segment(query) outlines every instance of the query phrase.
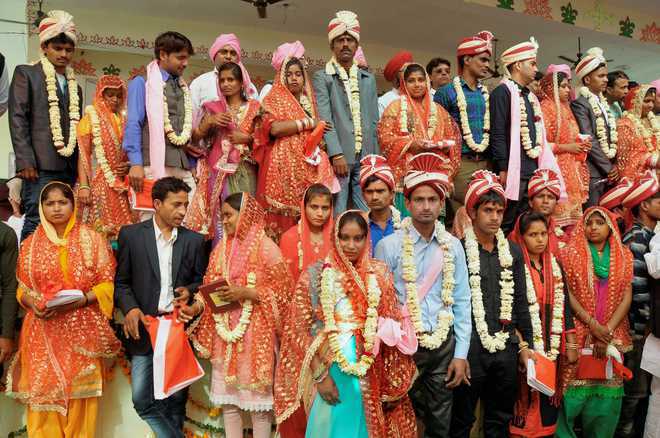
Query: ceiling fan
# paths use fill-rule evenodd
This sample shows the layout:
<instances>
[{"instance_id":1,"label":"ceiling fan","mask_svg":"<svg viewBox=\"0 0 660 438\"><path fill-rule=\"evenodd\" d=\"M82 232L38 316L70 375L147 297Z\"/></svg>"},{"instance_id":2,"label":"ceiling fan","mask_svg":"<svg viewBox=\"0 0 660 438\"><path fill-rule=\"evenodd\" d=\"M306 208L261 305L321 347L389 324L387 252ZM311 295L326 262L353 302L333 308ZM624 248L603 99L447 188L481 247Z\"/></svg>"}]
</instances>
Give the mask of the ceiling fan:
<instances>
[{"instance_id":1,"label":"ceiling fan","mask_svg":"<svg viewBox=\"0 0 660 438\"><path fill-rule=\"evenodd\" d=\"M576 59L572 59L568 57L561 55L558 56L558 58L570 63L573 67L577 66L578 63L582 58L584 54L581 49L581 37L578 37L578 51L576 55ZM606 59L608 63L613 61L613 59Z\"/></svg>"},{"instance_id":2,"label":"ceiling fan","mask_svg":"<svg viewBox=\"0 0 660 438\"><path fill-rule=\"evenodd\" d=\"M257 9L259 18L263 19L267 18L267 6L278 3L284 0L242 0L251 4Z\"/></svg>"}]
</instances>

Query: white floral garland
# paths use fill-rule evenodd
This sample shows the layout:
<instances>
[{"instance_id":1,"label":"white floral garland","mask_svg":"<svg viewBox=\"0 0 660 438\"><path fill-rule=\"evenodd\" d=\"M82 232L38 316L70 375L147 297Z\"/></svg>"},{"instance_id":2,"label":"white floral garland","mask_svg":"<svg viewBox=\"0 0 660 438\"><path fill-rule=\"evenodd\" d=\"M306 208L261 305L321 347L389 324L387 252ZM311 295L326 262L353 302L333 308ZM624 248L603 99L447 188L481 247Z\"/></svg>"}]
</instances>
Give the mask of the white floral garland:
<instances>
[{"instance_id":1,"label":"white floral garland","mask_svg":"<svg viewBox=\"0 0 660 438\"><path fill-rule=\"evenodd\" d=\"M227 343L232 344L242 340L245 333L250 322L253 308L252 300L247 299L242 304L242 310L237 324L233 329L229 330L229 316L230 312L225 312L218 314L214 314L213 317L216 323L215 326L217 334ZM222 254L224 259L223 268L223 275L229 276L229 265L226 254L227 241L227 237L223 235L222 244ZM246 278L246 286L249 288L255 288L256 284L256 274L253 272L248 272Z\"/></svg>"},{"instance_id":2,"label":"white floral garland","mask_svg":"<svg viewBox=\"0 0 660 438\"><path fill-rule=\"evenodd\" d=\"M554 281L554 301L552 311L550 345L550 349L547 353L545 350L542 328L542 324L540 318L540 307L537 300L534 284L528 266L525 266L525 270L527 290L527 296L532 327L533 337L533 345L536 352L542 354L552 361L556 360L560 349L563 330L564 304L565 299L563 278L558 264L554 256L551 256L551 262Z\"/></svg>"},{"instance_id":3,"label":"white floral garland","mask_svg":"<svg viewBox=\"0 0 660 438\"><path fill-rule=\"evenodd\" d=\"M108 163L104 149L101 135L100 120L97 111L93 105L88 105L85 110L90 117L92 136L92 142L94 146L94 152L98 164L108 185L113 189L121 186L121 181L117 179ZM121 144L116 136L113 136L113 143L112 147L117 149L121 148Z\"/></svg>"},{"instance_id":4,"label":"white floral garland","mask_svg":"<svg viewBox=\"0 0 660 438\"><path fill-rule=\"evenodd\" d=\"M400 131L405 134L409 134L408 119L408 99L406 95L402 95L400 98ZM437 108L435 103L432 100L430 103L430 111L428 124L427 131L427 135L428 139L432 139L436 129L437 125Z\"/></svg>"},{"instance_id":5,"label":"white floral garland","mask_svg":"<svg viewBox=\"0 0 660 438\"><path fill-rule=\"evenodd\" d=\"M520 132L522 145L528 157L532 159L536 159L539 157L542 147L542 134L543 130L541 120L541 110L537 100L533 97L530 97L530 102L532 106L533 112L536 135L534 148L532 145L527 118L527 112L524 98L520 89L519 91L520 119Z\"/></svg>"},{"instance_id":6,"label":"white floral garland","mask_svg":"<svg viewBox=\"0 0 660 438\"><path fill-rule=\"evenodd\" d=\"M450 247L450 236L441 222L436 220L434 234L439 243L443 252L443 277L441 295L444 309L440 309L437 316L438 320L435 330L430 334L426 334L422 323L421 312L418 299L417 280L417 271L414 258L414 244L410 236L410 229L413 225L411 219L405 218L403 224L404 235L403 239L402 258L403 278L405 283L406 303L420 345L431 350L437 349L445 342L452 326L454 318L452 313L448 311L454 303L453 296L455 285L454 274L455 268L454 259Z\"/></svg>"},{"instance_id":7,"label":"white floral garland","mask_svg":"<svg viewBox=\"0 0 660 438\"><path fill-rule=\"evenodd\" d=\"M340 295L346 296L340 281L334 269L326 265L322 270L320 300L324 318L324 331L327 335L330 347L333 353L333 358L343 372L359 377L363 377L374 362L374 357L372 353L376 336L378 319L377 309L380 302L381 292L374 272L369 272L367 280L367 295L368 305L364 327L364 347L362 356L354 363L350 363L343 353L339 340L338 330L334 312L335 308L335 296Z\"/></svg>"},{"instance_id":8,"label":"white floral garland","mask_svg":"<svg viewBox=\"0 0 660 438\"><path fill-rule=\"evenodd\" d=\"M470 149L478 153L484 152L489 145L490 131L489 94L487 87L478 81L477 86L483 97L485 102L485 110L483 122L483 134L481 143L475 143L469 123L469 118L467 112L467 102L463 91L460 77L456 76L453 80L453 86L456 93L457 103L460 116L460 122L463 138Z\"/></svg>"},{"instance_id":9,"label":"white floral garland","mask_svg":"<svg viewBox=\"0 0 660 438\"><path fill-rule=\"evenodd\" d=\"M359 68L354 61L352 65L348 74L347 74L345 69L333 58L330 62L333 64L341 79L348 98L351 111L354 128L355 148L356 157L360 155L362 148L362 143L363 139L361 118L360 95L358 76Z\"/></svg>"},{"instance_id":10,"label":"white floral garland","mask_svg":"<svg viewBox=\"0 0 660 438\"><path fill-rule=\"evenodd\" d=\"M651 129L651 133L644 125L640 117L628 111L624 112L623 116L628 118L634 125L642 137L648 151L653 154L657 154L660 147L660 124L658 123L653 110L650 110L647 115ZM656 143L655 148L651 139L652 136L655 137Z\"/></svg>"},{"instance_id":11,"label":"white floral garland","mask_svg":"<svg viewBox=\"0 0 660 438\"><path fill-rule=\"evenodd\" d=\"M616 124L616 120L610 110L608 102L602 94L597 96L586 87L581 87L579 91L580 95L586 98L593 112L596 119L596 134L602 150L609 159L616 158L618 137ZM608 118L609 132L611 143L608 143L608 138L606 130L605 122L602 116L603 114L599 101L602 106L606 108L607 114L604 116Z\"/></svg>"},{"instance_id":12,"label":"white floral garland","mask_svg":"<svg viewBox=\"0 0 660 438\"><path fill-rule=\"evenodd\" d=\"M191 94L189 89L183 78L179 77L178 81L184 97L184 123L180 134L176 134L170 120L167 98L164 92L163 95L163 107L164 113L163 117L164 123L164 130L167 138L173 145L180 146L186 145L190 141L192 130L192 105Z\"/></svg>"},{"instance_id":13,"label":"white floral garland","mask_svg":"<svg viewBox=\"0 0 660 438\"><path fill-rule=\"evenodd\" d=\"M471 291L472 311L476 330L480 337L482 345L488 352L493 353L504 349L510 334L502 329L493 336L489 335L485 314L481 282L479 250L477 239L472 228L468 228L465 233L465 245L468 262L469 280ZM513 261L508 243L501 229L496 234L498 253L501 268L500 279L500 321L511 321L514 290L513 279L511 268Z\"/></svg>"},{"instance_id":14,"label":"white floral garland","mask_svg":"<svg viewBox=\"0 0 660 438\"><path fill-rule=\"evenodd\" d=\"M69 100L69 137L65 147L61 124L61 116L59 108L59 99L57 95L57 87L56 70L52 63L44 56L39 59L44 73L49 106L49 114L50 126L53 142L59 154L65 157L70 157L74 152L76 145L77 126L80 119L80 113L78 89L74 71L72 67L66 67L65 74L67 81Z\"/></svg>"}]
</instances>

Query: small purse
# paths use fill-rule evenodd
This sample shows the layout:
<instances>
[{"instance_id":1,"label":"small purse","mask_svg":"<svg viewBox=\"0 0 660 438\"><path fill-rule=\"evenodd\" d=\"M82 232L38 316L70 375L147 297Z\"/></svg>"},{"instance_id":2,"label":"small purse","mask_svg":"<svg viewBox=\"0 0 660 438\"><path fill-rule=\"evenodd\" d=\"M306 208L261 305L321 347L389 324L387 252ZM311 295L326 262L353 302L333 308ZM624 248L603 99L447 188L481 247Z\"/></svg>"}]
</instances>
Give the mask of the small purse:
<instances>
[{"instance_id":1,"label":"small purse","mask_svg":"<svg viewBox=\"0 0 660 438\"><path fill-rule=\"evenodd\" d=\"M623 365L620 352L613 346L609 345L607 351L607 356L604 358L598 358L594 357L591 345L591 337L589 334L585 340L585 347L581 350L578 362L576 375L577 379L584 380L607 380L611 379L616 375L626 380L632 379L632 371Z\"/></svg>"}]
</instances>

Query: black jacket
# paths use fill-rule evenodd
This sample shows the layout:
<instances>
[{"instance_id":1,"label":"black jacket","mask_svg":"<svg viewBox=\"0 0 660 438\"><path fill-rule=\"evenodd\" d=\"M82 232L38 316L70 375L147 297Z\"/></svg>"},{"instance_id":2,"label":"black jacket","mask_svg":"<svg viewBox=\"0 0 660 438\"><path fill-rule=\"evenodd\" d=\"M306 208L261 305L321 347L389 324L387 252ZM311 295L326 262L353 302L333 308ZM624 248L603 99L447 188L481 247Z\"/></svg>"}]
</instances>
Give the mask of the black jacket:
<instances>
[{"instance_id":1,"label":"black jacket","mask_svg":"<svg viewBox=\"0 0 660 438\"><path fill-rule=\"evenodd\" d=\"M15 68L10 88L8 105L10 134L16 160L16 172L32 167L38 170L71 172L75 177L77 168L78 147L70 157L64 157L57 153L52 138L49 116L49 106L44 73L40 62L34 65L20 65ZM57 86L57 91L59 102L61 125L64 141L68 141L69 132L68 95L65 97ZM81 114L84 107L80 96L80 108ZM82 90L78 85L78 94L82 97Z\"/></svg>"},{"instance_id":2,"label":"black jacket","mask_svg":"<svg viewBox=\"0 0 660 438\"><path fill-rule=\"evenodd\" d=\"M122 227L119 234L118 263L115 278L114 300L116 305L125 315L132 309L137 307L146 315L156 316L158 312L158 302L160 294L160 273L153 219L139 223ZM194 294L202 281L209 260L203 236L180 226L172 254L172 283L174 288L187 287ZM149 336L144 326L140 323L140 340L134 340L121 337L128 354L147 354L152 351Z\"/></svg>"}]
</instances>

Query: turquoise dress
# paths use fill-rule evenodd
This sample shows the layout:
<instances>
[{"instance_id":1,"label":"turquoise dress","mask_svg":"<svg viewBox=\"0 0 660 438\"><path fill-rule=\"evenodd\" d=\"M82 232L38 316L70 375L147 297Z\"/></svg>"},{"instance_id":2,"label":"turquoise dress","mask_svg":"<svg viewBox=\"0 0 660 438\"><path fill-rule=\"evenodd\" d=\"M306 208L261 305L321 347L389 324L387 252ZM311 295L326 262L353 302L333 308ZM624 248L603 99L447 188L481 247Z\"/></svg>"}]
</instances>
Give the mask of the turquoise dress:
<instances>
[{"instance_id":1,"label":"turquoise dress","mask_svg":"<svg viewBox=\"0 0 660 438\"><path fill-rule=\"evenodd\" d=\"M324 401L318 393L315 398L309 415L306 432L306 438L368 438L368 434L359 378L345 373L334 363L330 367L329 374L333 379L339 394L339 403L333 406ZM354 364L357 360L356 341L353 332L357 327L355 323L351 322L352 316L352 307L346 295L338 298L335 308L335 316L340 333L339 337L343 353L349 362Z\"/></svg>"}]
</instances>

